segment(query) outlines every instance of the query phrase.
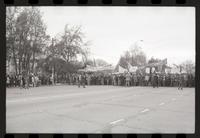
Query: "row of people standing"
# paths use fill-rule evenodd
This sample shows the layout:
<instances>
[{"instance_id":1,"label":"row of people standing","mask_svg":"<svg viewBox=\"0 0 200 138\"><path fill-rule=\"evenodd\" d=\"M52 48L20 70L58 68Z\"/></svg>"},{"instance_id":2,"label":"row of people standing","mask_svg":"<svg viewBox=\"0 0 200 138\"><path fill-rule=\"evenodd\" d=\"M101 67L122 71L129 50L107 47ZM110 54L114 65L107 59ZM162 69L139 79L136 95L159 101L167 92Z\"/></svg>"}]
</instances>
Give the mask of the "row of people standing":
<instances>
[{"instance_id":1,"label":"row of people standing","mask_svg":"<svg viewBox=\"0 0 200 138\"><path fill-rule=\"evenodd\" d=\"M85 73L85 84L88 85L105 85L124 86L143 86L170 87L178 87L181 81L183 86L186 87L194 87L195 85L195 77L191 74L147 74L133 74L129 73L119 74L89 74ZM78 80L78 78L77 76L81 74L73 74L73 77L69 80L71 80L69 84L77 84Z\"/></svg>"},{"instance_id":2,"label":"row of people standing","mask_svg":"<svg viewBox=\"0 0 200 138\"><path fill-rule=\"evenodd\" d=\"M195 79L193 75L191 74L150 74L152 75L147 74L141 75L143 74L131 74L127 73L127 74L114 75L113 77L114 85L134 86L156 86L173 87L178 86L180 81L181 80L184 87L194 87L195 83Z\"/></svg>"},{"instance_id":3,"label":"row of people standing","mask_svg":"<svg viewBox=\"0 0 200 138\"><path fill-rule=\"evenodd\" d=\"M16 87L25 88L29 88L30 86L34 87L38 87L36 86L40 85L40 81L38 76L36 75L24 75L18 74L20 75L7 75L6 78L6 86L9 87Z\"/></svg>"},{"instance_id":4,"label":"row of people standing","mask_svg":"<svg viewBox=\"0 0 200 138\"><path fill-rule=\"evenodd\" d=\"M182 86L187 87L194 87L195 85L195 79L194 75L190 74L150 74L134 74L130 73L116 74L106 74L86 73L72 73L74 74L70 74L63 79L65 81L62 81L71 85L76 85L80 83L81 82L80 75L84 76L84 84L87 85L104 85L125 86L154 86L174 87L178 87L180 83L180 81L182 82ZM26 88L30 86L34 86L33 87L41 85L51 85L55 84L56 81L57 83L57 79L51 75L45 76L46 75L39 76L35 74L36 75L23 76L25 75L7 75L7 77L6 81L7 87L21 87Z\"/></svg>"},{"instance_id":5,"label":"row of people standing","mask_svg":"<svg viewBox=\"0 0 200 138\"><path fill-rule=\"evenodd\" d=\"M80 76L84 76L82 77L85 78L85 84L88 85L112 85L112 79L111 75L95 74L79 73L75 74L73 74L69 76L68 75L67 81L68 79L67 83L69 83L71 85L78 84L76 83L80 80Z\"/></svg>"}]
</instances>

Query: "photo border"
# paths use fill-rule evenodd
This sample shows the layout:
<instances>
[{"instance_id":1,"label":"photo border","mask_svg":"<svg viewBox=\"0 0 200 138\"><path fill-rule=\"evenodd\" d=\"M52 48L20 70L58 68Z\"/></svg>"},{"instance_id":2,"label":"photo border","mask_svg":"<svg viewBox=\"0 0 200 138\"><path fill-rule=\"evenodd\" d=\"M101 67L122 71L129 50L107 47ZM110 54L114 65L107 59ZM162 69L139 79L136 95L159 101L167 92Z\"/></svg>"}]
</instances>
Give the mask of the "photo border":
<instances>
[{"instance_id":1,"label":"photo border","mask_svg":"<svg viewBox=\"0 0 200 138\"><path fill-rule=\"evenodd\" d=\"M200 88L199 90L200 83L198 82L200 79L199 75L200 55L199 56L200 51L199 46L200 48L200 0L2 0L0 2L0 31L1 29L0 38L1 45L0 48L0 105L0 138L29 138L70 138L81 137L86 138L99 137L106 138L104 137L113 138L117 137L122 138L137 138L135 137L142 138L155 138L153 137L164 138L182 138L180 137L189 138L195 138L200 137ZM131 6L135 7L140 6L150 6L148 7L157 6L166 6L191 7L195 7L195 14L196 22L195 26L196 32L195 31L196 37L195 35L196 40L195 49L196 53L195 62L195 133L193 134L147 134L117 134L76 134L72 133L56 134L51 133L45 134L41 134L13 133L6 133L6 80L6 34L6 20L5 22L6 16L6 6ZM181 1L185 1L185 3L180 3ZM131 1L134 2L130 5Z\"/></svg>"}]
</instances>

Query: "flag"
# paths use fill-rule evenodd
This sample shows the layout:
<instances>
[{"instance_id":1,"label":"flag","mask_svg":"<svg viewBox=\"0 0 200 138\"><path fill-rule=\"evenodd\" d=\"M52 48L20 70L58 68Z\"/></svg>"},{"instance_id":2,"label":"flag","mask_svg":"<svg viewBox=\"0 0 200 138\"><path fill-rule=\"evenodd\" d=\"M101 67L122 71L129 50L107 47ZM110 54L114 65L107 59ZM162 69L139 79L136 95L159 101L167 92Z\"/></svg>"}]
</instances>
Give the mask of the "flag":
<instances>
[{"instance_id":1,"label":"flag","mask_svg":"<svg viewBox=\"0 0 200 138\"><path fill-rule=\"evenodd\" d=\"M183 68L184 67L180 65L180 72L182 72Z\"/></svg>"},{"instance_id":2,"label":"flag","mask_svg":"<svg viewBox=\"0 0 200 138\"><path fill-rule=\"evenodd\" d=\"M164 72L165 70L165 73L171 73L172 70L169 68L165 68Z\"/></svg>"},{"instance_id":3,"label":"flag","mask_svg":"<svg viewBox=\"0 0 200 138\"><path fill-rule=\"evenodd\" d=\"M132 66L129 62L128 64L128 68L129 72L130 70L132 67Z\"/></svg>"},{"instance_id":4,"label":"flag","mask_svg":"<svg viewBox=\"0 0 200 138\"><path fill-rule=\"evenodd\" d=\"M158 65L157 69L158 67L158 72L161 72L162 70L162 64Z\"/></svg>"},{"instance_id":5,"label":"flag","mask_svg":"<svg viewBox=\"0 0 200 138\"><path fill-rule=\"evenodd\" d=\"M155 71L155 67L151 67L153 68L151 70L153 74Z\"/></svg>"},{"instance_id":6,"label":"flag","mask_svg":"<svg viewBox=\"0 0 200 138\"><path fill-rule=\"evenodd\" d=\"M135 71L139 68L136 66L132 66L129 62L128 64L128 68L129 72L137 72Z\"/></svg>"},{"instance_id":7,"label":"flag","mask_svg":"<svg viewBox=\"0 0 200 138\"><path fill-rule=\"evenodd\" d=\"M128 70L124 68L119 65L118 67L118 71L119 73L123 73L127 71Z\"/></svg>"},{"instance_id":8,"label":"flag","mask_svg":"<svg viewBox=\"0 0 200 138\"><path fill-rule=\"evenodd\" d=\"M172 65L175 66L176 68L180 67L178 65L174 64Z\"/></svg>"},{"instance_id":9,"label":"flag","mask_svg":"<svg viewBox=\"0 0 200 138\"><path fill-rule=\"evenodd\" d=\"M171 71L172 74L180 73L180 72L179 68L172 68Z\"/></svg>"}]
</instances>

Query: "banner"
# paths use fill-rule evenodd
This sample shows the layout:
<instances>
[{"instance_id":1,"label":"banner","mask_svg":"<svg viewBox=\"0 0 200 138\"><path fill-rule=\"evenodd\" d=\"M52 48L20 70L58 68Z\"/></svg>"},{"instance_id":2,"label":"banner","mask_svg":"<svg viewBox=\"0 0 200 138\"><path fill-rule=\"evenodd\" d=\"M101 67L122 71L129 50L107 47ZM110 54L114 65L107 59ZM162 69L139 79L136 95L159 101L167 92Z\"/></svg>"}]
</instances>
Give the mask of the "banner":
<instances>
[{"instance_id":1,"label":"banner","mask_svg":"<svg viewBox=\"0 0 200 138\"><path fill-rule=\"evenodd\" d=\"M152 67L151 71L153 71L150 73L154 73L155 71L155 67Z\"/></svg>"},{"instance_id":2,"label":"banner","mask_svg":"<svg viewBox=\"0 0 200 138\"><path fill-rule=\"evenodd\" d=\"M182 69L181 72L182 73L187 73L186 70Z\"/></svg>"},{"instance_id":3,"label":"banner","mask_svg":"<svg viewBox=\"0 0 200 138\"><path fill-rule=\"evenodd\" d=\"M129 71L132 72L136 72L138 68L137 66L132 66Z\"/></svg>"},{"instance_id":4,"label":"banner","mask_svg":"<svg viewBox=\"0 0 200 138\"><path fill-rule=\"evenodd\" d=\"M132 66L129 62L128 64L128 68L129 72L137 72L135 71L139 68L136 66Z\"/></svg>"},{"instance_id":5,"label":"banner","mask_svg":"<svg viewBox=\"0 0 200 138\"><path fill-rule=\"evenodd\" d=\"M146 68L145 72L146 70L146 74L147 72L149 75L150 72L150 68Z\"/></svg>"},{"instance_id":6,"label":"banner","mask_svg":"<svg viewBox=\"0 0 200 138\"><path fill-rule=\"evenodd\" d=\"M180 69L178 68L172 68L171 71L172 74L180 73Z\"/></svg>"},{"instance_id":7,"label":"banner","mask_svg":"<svg viewBox=\"0 0 200 138\"><path fill-rule=\"evenodd\" d=\"M158 72L161 72L162 70L162 65L159 65L158 68Z\"/></svg>"},{"instance_id":8,"label":"banner","mask_svg":"<svg viewBox=\"0 0 200 138\"><path fill-rule=\"evenodd\" d=\"M171 69L167 68L165 68L165 73L171 73Z\"/></svg>"}]
</instances>

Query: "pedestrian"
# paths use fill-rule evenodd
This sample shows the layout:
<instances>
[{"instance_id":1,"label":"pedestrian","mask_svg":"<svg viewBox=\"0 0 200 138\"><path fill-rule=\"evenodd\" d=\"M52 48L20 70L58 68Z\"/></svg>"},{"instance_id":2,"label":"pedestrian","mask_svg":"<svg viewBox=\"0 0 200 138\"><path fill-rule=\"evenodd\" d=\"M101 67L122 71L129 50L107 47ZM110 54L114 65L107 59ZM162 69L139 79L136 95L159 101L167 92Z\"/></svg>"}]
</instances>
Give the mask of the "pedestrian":
<instances>
[{"instance_id":1,"label":"pedestrian","mask_svg":"<svg viewBox=\"0 0 200 138\"><path fill-rule=\"evenodd\" d=\"M116 84L116 77L115 73L112 77L112 81L114 86L116 86L117 82Z\"/></svg>"},{"instance_id":2,"label":"pedestrian","mask_svg":"<svg viewBox=\"0 0 200 138\"><path fill-rule=\"evenodd\" d=\"M35 87L35 79L33 74L31 78L32 86Z\"/></svg>"},{"instance_id":3,"label":"pedestrian","mask_svg":"<svg viewBox=\"0 0 200 138\"><path fill-rule=\"evenodd\" d=\"M78 74L77 80L78 84L79 89L80 88L81 82L81 74Z\"/></svg>"},{"instance_id":4,"label":"pedestrian","mask_svg":"<svg viewBox=\"0 0 200 138\"><path fill-rule=\"evenodd\" d=\"M39 83L39 80L38 75L35 75L35 87L38 87Z\"/></svg>"},{"instance_id":5,"label":"pedestrian","mask_svg":"<svg viewBox=\"0 0 200 138\"><path fill-rule=\"evenodd\" d=\"M116 78L117 85L120 86L121 84L121 82L120 75L117 75Z\"/></svg>"},{"instance_id":6,"label":"pedestrian","mask_svg":"<svg viewBox=\"0 0 200 138\"><path fill-rule=\"evenodd\" d=\"M126 81L126 86L129 87L130 86L130 82L131 78L130 73L128 72L125 77Z\"/></svg>"},{"instance_id":7,"label":"pedestrian","mask_svg":"<svg viewBox=\"0 0 200 138\"><path fill-rule=\"evenodd\" d=\"M159 74L156 74L156 86L158 89L159 85Z\"/></svg>"},{"instance_id":8,"label":"pedestrian","mask_svg":"<svg viewBox=\"0 0 200 138\"><path fill-rule=\"evenodd\" d=\"M154 89L156 86L157 79L157 75L155 74L154 73L152 79L153 83L152 81L153 87Z\"/></svg>"},{"instance_id":9,"label":"pedestrian","mask_svg":"<svg viewBox=\"0 0 200 138\"><path fill-rule=\"evenodd\" d=\"M135 87L136 85L137 87L137 75L135 73L133 77L134 83L133 81Z\"/></svg>"},{"instance_id":10,"label":"pedestrian","mask_svg":"<svg viewBox=\"0 0 200 138\"><path fill-rule=\"evenodd\" d=\"M145 78L145 86L148 86L149 78L149 77L146 73Z\"/></svg>"},{"instance_id":11,"label":"pedestrian","mask_svg":"<svg viewBox=\"0 0 200 138\"><path fill-rule=\"evenodd\" d=\"M50 78L51 84L52 85L54 85L54 76L52 74Z\"/></svg>"},{"instance_id":12,"label":"pedestrian","mask_svg":"<svg viewBox=\"0 0 200 138\"><path fill-rule=\"evenodd\" d=\"M158 85L159 87L162 86L162 76L163 75L159 74L158 79Z\"/></svg>"},{"instance_id":13,"label":"pedestrian","mask_svg":"<svg viewBox=\"0 0 200 138\"><path fill-rule=\"evenodd\" d=\"M17 78L15 74L14 77L14 87L17 87Z\"/></svg>"},{"instance_id":14,"label":"pedestrian","mask_svg":"<svg viewBox=\"0 0 200 138\"><path fill-rule=\"evenodd\" d=\"M179 74L178 83L179 81L178 85L178 89L183 90L183 83L184 79L182 75L183 74Z\"/></svg>"},{"instance_id":15,"label":"pedestrian","mask_svg":"<svg viewBox=\"0 0 200 138\"><path fill-rule=\"evenodd\" d=\"M84 72L81 76L81 83L83 87L84 88L85 88L86 80L86 76Z\"/></svg>"},{"instance_id":16,"label":"pedestrian","mask_svg":"<svg viewBox=\"0 0 200 138\"><path fill-rule=\"evenodd\" d=\"M187 85L188 79L187 74L183 74L183 78L184 82L183 80L183 86L186 87L187 87Z\"/></svg>"},{"instance_id":17,"label":"pedestrian","mask_svg":"<svg viewBox=\"0 0 200 138\"><path fill-rule=\"evenodd\" d=\"M104 77L105 76L101 75L101 85L104 85Z\"/></svg>"},{"instance_id":18,"label":"pedestrian","mask_svg":"<svg viewBox=\"0 0 200 138\"><path fill-rule=\"evenodd\" d=\"M10 78L8 74L7 76L7 80L6 81L7 87L10 87Z\"/></svg>"},{"instance_id":19,"label":"pedestrian","mask_svg":"<svg viewBox=\"0 0 200 138\"><path fill-rule=\"evenodd\" d=\"M25 82L24 86L25 84L24 88L26 89L29 89L29 76L27 74L24 79L26 80L24 80Z\"/></svg>"},{"instance_id":20,"label":"pedestrian","mask_svg":"<svg viewBox=\"0 0 200 138\"><path fill-rule=\"evenodd\" d=\"M87 74L87 85L91 85L91 75L89 74Z\"/></svg>"}]
</instances>

